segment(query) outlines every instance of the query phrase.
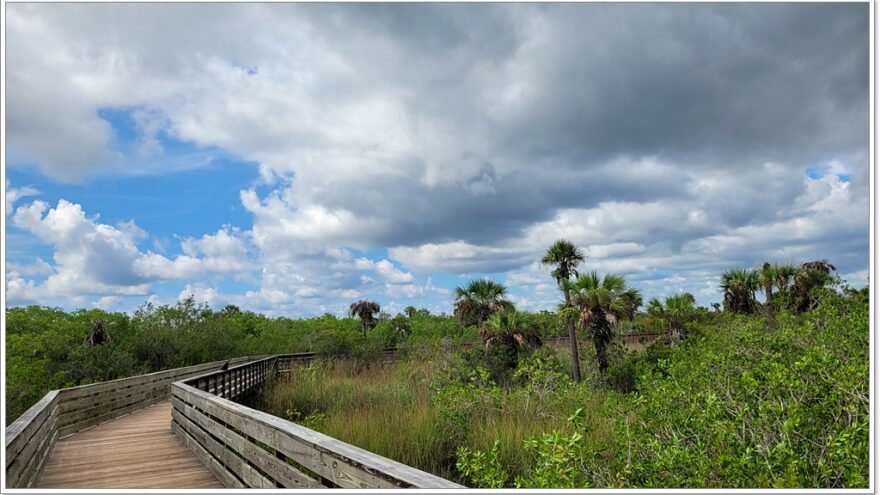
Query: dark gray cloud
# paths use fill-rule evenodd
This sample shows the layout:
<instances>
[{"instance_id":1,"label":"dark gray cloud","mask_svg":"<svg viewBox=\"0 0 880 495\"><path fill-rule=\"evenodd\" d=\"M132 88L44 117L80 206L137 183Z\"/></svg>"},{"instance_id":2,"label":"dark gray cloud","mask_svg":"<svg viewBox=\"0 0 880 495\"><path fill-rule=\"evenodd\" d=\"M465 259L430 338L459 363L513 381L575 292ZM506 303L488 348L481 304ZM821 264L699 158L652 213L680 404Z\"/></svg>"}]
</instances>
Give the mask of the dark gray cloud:
<instances>
[{"instance_id":1,"label":"dark gray cloud","mask_svg":"<svg viewBox=\"0 0 880 495\"><path fill-rule=\"evenodd\" d=\"M454 273L520 269L554 238L567 235L585 246L626 245L625 254L598 258L599 265L649 276L637 264L662 264L661 270L705 272L718 266L770 258L830 257L852 273L863 269L867 234L869 11L867 3L683 4L11 4L7 9L8 144L13 153L33 161L45 174L62 181L84 180L97 171L120 170L119 158L108 152L110 131L96 110L108 107L146 108L160 130L201 147L220 147L258 165L274 191L262 197L245 190L241 200L254 217L253 240L261 254L264 289L281 289L284 277L301 274L299 296L359 286L359 274L343 269L324 275L338 261L313 246L388 248L405 269ZM303 253L294 260L274 258L271 252L288 249Z\"/></svg>"}]
</instances>

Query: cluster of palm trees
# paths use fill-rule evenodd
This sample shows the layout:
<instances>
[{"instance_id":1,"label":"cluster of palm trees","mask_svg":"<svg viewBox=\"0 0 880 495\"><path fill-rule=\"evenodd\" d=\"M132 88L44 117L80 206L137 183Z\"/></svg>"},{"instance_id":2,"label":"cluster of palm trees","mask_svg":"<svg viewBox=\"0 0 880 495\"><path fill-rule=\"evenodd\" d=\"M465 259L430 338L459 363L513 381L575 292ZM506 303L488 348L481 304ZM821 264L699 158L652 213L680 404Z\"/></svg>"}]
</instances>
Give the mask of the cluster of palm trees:
<instances>
[{"instance_id":1,"label":"cluster of palm trees","mask_svg":"<svg viewBox=\"0 0 880 495\"><path fill-rule=\"evenodd\" d=\"M559 307L559 319L566 325L569 337L574 379L581 382L576 327L589 332L594 343L599 370L603 373L608 369L607 347L612 337L612 329L623 319L633 319L643 300L640 291L627 285L623 277L615 274L579 273L577 268L587 257L570 241L561 238L551 245L540 260L541 264L554 267L551 273L563 297ZM800 313L809 309L816 303L810 294L814 288L824 286L833 279L832 272L837 269L827 260L816 260L798 265L765 263L758 269L734 268L723 273L720 286L723 291L723 307L725 311L754 315L764 308L770 325L774 325L776 309L784 308ZM540 337L528 320L516 312L513 302L507 296L507 286L483 277L455 289L454 315L463 326L478 326L483 343L487 350L499 346L522 350L541 345ZM647 304L647 316L666 327L671 345L687 336L686 324L697 312L693 295L685 293L663 299L653 298ZM350 315L361 319L363 335L378 322L374 315L380 312L379 304L362 299L350 305ZM763 291L766 299L763 305L756 300L757 291ZM409 317L416 314L416 308L409 307L406 312Z\"/></svg>"},{"instance_id":2,"label":"cluster of palm trees","mask_svg":"<svg viewBox=\"0 0 880 495\"><path fill-rule=\"evenodd\" d=\"M577 270L578 265L586 259L585 255L569 241L562 239L551 245L541 260L542 264L554 266L552 274L561 292L563 300L560 306L560 318L568 328L573 367L573 379L581 381L576 327L590 331L593 337L599 369L604 373L608 366L607 348L612 336L612 328L622 319L631 319L642 302L642 295L637 289L628 287L623 277L613 274L601 276L595 272L580 275ZM478 279L456 289L455 315L463 325L482 325L481 335L487 348L494 342L506 342L521 348L537 344L541 340L533 338L534 332L517 317L511 301L506 298L506 286L489 279Z\"/></svg>"},{"instance_id":3,"label":"cluster of palm trees","mask_svg":"<svg viewBox=\"0 0 880 495\"><path fill-rule=\"evenodd\" d=\"M816 302L812 295L813 289L827 285L834 278L832 274L836 269L829 261L824 259L803 263L798 266L791 264L775 264L765 263L757 269L734 268L723 273L720 286L724 294L723 303L725 311L747 314L758 313L762 308L756 297L756 292L763 291L766 299L763 308L771 325L775 324L775 311L784 307L796 313L800 313L809 310Z\"/></svg>"}]
</instances>

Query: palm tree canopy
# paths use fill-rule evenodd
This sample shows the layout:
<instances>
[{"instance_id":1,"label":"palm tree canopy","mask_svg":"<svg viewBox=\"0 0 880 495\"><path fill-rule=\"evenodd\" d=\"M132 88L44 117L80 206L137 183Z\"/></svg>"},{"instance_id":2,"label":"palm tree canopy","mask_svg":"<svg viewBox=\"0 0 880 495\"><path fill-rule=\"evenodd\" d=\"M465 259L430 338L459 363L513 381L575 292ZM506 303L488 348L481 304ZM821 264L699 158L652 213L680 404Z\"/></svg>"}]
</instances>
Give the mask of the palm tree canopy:
<instances>
[{"instance_id":1,"label":"palm tree canopy","mask_svg":"<svg viewBox=\"0 0 880 495\"><path fill-rule=\"evenodd\" d=\"M577 267L581 262L585 261L586 257L582 251L569 241L564 239L559 239L552 244L541 259L542 264L557 266L552 272L552 276L558 281L565 280L578 276Z\"/></svg>"},{"instance_id":2,"label":"palm tree canopy","mask_svg":"<svg viewBox=\"0 0 880 495\"><path fill-rule=\"evenodd\" d=\"M830 276L831 271L835 271L836 267L827 260L825 259L807 262L806 262L801 265L801 270L812 270L820 272Z\"/></svg>"},{"instance_id":3,"label":"palm tree canopy","mask_svg":"<svg viewBox=\"0 0 880 495\"><path fill-rule=\"evenodd\" d=\"M513 309L495 313L486 321L480 331L480 335L487 349L497 345L511 345L522 350L541 346L543 342L532 321L522 314Z\"/></svg>"},{"instance_id":4,"label":"palm tree canopy","mask_svg":"<svg viewBox=\"0 0 880 495\"><path fill-rule=\"evenodd\" d=\"M753 292L759 289L759 279L757 273L752 270L741 268L734 268L723 273L721 277L721 289L725 291L734 290L745 290Z\"/></svg>"},{"instance_id":5,"label":"palm tree canopy","mask_svg":"<svg viewBox=\"0 0 880 495\"><path fill-rule=\"evenodd\" d=\"M464 325L480 324L495 313L513 308L513 303L506 298L507 289L504 285L493 280L484 278L471 281L463 287L456 287L455 291L456 297L455 314Z\"/></svg>"},{"instance_id":6,"label":"palm tree canopy","mask_svg":"<svg viewBox=\"0 0 880 495\"><path fill-rule=\"evenodd\" d=\"M366 300L360 300L351 304L349 312L351 317L357 317L364 321L369 322L373 320L373 315L380 312L380 307L378 303Z\"/></svg>"},{"instance_id":7,"label":"palm tree canopy","mask_svg":"<svg viewBox=\"0 0 880 495\"><path fill-rule=\"evenodd\" d=\"M636 301L641 302L641 293L636 289L627 287L625 280L622 276L614 274L607 274L603 277L599 276L597 272L593 271L587 274L583 274L573 281L563 280L564 290L570 291L573 304L581 311L582 323L586 326L593 317L595 312L599 310L616 318L627 318L635 310L631 307Z\"/></svg>"}]
</instances>

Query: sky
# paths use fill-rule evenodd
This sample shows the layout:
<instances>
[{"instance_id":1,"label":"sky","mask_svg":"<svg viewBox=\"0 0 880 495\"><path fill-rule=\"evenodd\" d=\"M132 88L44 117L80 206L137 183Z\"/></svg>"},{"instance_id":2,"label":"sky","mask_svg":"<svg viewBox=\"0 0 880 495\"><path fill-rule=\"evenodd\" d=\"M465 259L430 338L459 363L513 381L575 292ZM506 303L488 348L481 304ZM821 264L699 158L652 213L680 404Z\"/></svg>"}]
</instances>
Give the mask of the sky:
<instances>
[{"instance_id":1,"label":"sky","mask_svg":"<svg viewBox=\"0 0 880 495\"><path fill-rule=\"evenodd\" d=\"M851 286L865 286L869 268L869 4L826 4L32 4L6 4L5 283L7 306L39 305L130 311L145 303L170 304L189 295L216 308L229 304L268 314L298 317L344 312L355 299L374 299L391 315L410 305L451 314L455 287L480 276L504 282L518 308L530 310L553 309L562 297L540 256L555 239L568 238L588 255L580 271L618 272L649 299L690 291L702 306L721 301L719 275L729 268L828 258Z\"/></svg>"}]
</instances>

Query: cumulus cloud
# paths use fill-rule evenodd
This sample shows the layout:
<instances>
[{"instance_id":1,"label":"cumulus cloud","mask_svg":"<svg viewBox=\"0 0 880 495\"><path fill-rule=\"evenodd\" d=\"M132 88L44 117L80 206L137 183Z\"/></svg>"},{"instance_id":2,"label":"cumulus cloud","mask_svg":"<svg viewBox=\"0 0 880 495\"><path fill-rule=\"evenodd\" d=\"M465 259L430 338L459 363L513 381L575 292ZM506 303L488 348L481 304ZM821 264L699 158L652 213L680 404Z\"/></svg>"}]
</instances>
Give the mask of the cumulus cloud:
<instances>
[{"instance_id":1,"label":"cumulus cloud","mask_svg":"<svg viewBox=\"0 0 880 495\"><path fill-rule=\"evenodd\" d=\"M333 312L346 300L378 293L390 299L445 298L422 278L436 272L455 274L495 273L534 292L513 294L528 307L550 306L558 295L546 268L534 263L548 244L561 236L572 240L588 254L586 269L619 271L650 291L691 290L708 301L717 273L731 265L827 257L853 275L866 269L868 210L868 6L863 4L345 4L244 5L236 4L13 4L7 10L7 140L12 154L58 181L82 181L97 173L123 173L130 157L114 147L114 129L100 117L102 109L129 109L135 122L135 154L146 167L167 168L160 134L206 149L220 148L259 166L263 184L240 191L239 201L252 218L251 229L227 228L183 241L180 255L141 251L135 224L104 225L67 202L50 211L40 201L18 209L13 223L55 247L55 266L46 283L68 291L90 287L94 294L143 293L154 280L182 279L208 300L225 298L210 276L254 277L256 288L227 298L265 311ZM376 261L352 255L353 251L385 248L389 259ZM7 211L26 192L27 188L10 195L7 182ZM29 291L26 279L16 279L22 295Z\"/></svg>"}]
</instances>

